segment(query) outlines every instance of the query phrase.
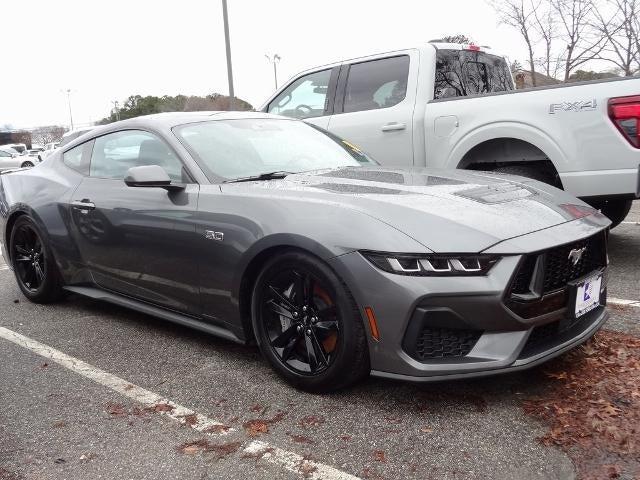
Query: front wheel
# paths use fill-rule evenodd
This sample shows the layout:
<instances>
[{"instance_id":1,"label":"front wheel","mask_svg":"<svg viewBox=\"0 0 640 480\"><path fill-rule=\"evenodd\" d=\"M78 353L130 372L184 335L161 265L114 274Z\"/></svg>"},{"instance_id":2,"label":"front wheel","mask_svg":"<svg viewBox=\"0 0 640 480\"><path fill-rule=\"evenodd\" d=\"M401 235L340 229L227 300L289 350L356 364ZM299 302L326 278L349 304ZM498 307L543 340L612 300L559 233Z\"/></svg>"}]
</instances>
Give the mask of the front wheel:
<instances>
[{"instance_id":1,"label":"front wheel","mask_svg":"<svg viewBox=\"0 0 640 480\"><path fill-rule=\"evenodd\" d=\"M367 375L370 370L366 336L361 316L347 287L325 263L306 253L291 251L277 256L267 263L255 282L252 299L252 321L256 339L261 351L275 371L296 387L310 392L326 392L341 389L353 384Z\"/></svg>"},{"instance_id":2,"label":"front wheel","mask_svg":"<svg viewBox=\"0 0 640 480\"><path fill-rule=\"evenodd\" d=\"M30 168L34 166L34 165L35 164L30 161L26 161L21 164L21 168Z\"/></svg>"},{"instance_id":3,"label":"front wheel","mask_svg":"<svg viewBox=\"0 0 640 480\"><path fill-rule=\"evenodd\" d=\"M21 216L16 221L10 234L10 257L18 285L25 296L34 303L48 303L56 300L62 295L62 286L51 250L45 242L42 233L34 221L29 216Z\"/></svg>"}]
</instances>

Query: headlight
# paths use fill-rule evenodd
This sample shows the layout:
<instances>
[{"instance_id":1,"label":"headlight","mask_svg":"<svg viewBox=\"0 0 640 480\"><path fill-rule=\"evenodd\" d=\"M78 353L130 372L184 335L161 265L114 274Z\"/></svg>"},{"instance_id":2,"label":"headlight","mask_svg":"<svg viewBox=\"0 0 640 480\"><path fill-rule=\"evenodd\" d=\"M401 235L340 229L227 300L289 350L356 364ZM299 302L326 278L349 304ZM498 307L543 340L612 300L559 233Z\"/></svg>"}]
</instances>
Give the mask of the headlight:
<instances>
[{"instance_id":1,"label":"headlight","mask_svg":"<svg viewBox=\"0 0 640 480\"><path fill-rule=\"evenodd\" d=\"M375 266L387 272L404 275L423 276L485 276L500 258L494 255L476 254L450 254L445 255L437 254L430 254L418 255L362 251L362 255Z\"/></svg>"}]
</instances>

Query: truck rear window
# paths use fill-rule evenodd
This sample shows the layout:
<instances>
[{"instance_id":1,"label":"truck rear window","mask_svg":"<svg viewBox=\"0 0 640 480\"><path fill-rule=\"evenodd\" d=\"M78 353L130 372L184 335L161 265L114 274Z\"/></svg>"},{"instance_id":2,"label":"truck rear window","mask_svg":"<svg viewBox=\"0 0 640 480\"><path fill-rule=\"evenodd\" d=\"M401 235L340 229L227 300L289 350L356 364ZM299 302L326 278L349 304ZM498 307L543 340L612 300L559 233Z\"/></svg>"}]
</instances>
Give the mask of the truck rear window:
<instances>
[{"instance_id":1,"label":"truck rear window","mask_svg":"<svg viewBox=\"0 0 640 480\"><path fill-rule=\"evenodd\" d=\"M434 99L457 97L513 90L513 81L505 60L501 57L477 51L443 49L437 51Z\"/></svg>"}]
</instances>

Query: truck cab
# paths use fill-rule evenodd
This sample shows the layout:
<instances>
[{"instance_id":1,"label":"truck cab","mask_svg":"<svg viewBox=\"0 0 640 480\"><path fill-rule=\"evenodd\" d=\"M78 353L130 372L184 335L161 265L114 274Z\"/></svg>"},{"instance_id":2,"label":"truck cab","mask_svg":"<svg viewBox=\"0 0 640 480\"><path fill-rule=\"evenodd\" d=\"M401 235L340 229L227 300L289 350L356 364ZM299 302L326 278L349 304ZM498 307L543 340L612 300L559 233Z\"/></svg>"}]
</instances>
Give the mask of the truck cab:
<instances>
[{"instance_id":1,"label":"truck cab","mask_svg":"<svg viewBox=\"0 0 640 480\"><path fill-rule=\"evenodd\" d=\"M517 90L505 58L486 47L434 41L415 48L400 50L353 59L310 69L295 76L264 103L262 111L303 119L351 141L385 166L455 168L492 171L529 177L561 188L602 210L616 225L624 219L634 199L640 197L640 138L637 126L640 121L640 78L636 77L573 83Z\"/></svg>"}]
</instances>

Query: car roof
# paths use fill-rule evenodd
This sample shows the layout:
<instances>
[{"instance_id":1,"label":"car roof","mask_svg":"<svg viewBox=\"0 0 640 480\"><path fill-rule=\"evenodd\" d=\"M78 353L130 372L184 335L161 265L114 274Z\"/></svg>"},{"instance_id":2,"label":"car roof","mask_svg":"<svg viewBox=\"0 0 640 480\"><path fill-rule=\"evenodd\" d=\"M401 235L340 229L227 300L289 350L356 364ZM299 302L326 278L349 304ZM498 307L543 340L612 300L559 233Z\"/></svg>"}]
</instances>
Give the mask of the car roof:
<instances>
[{"instance_id":1,"label":"car roof","mask_svg":"<svg viewBox=\"0 0 640 480\"><path fill-rule=\"evenodd\" d=\"M194 112L169 112L146 115L120 121L101 126L97 126L86 134L78 137L63 147L65 151L87 141L90 138L94 138L109 133L120 130L143 128L149 128L159 130L167 130L180 125L201 122L209 120L254 119L261 119L268 118L292 121L299 121L288 117L252 111L196 111Z\"/></svg>"}]
</instances>

